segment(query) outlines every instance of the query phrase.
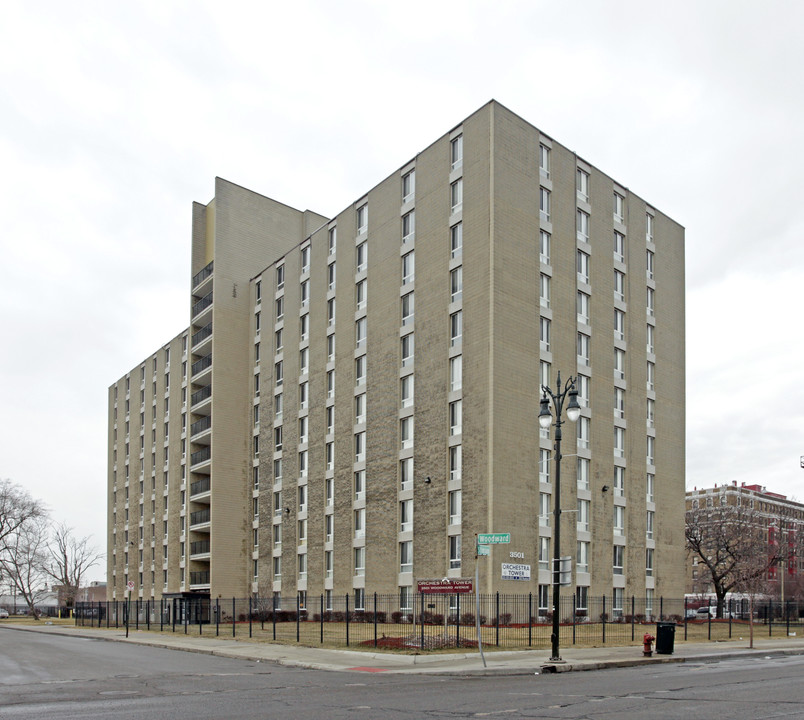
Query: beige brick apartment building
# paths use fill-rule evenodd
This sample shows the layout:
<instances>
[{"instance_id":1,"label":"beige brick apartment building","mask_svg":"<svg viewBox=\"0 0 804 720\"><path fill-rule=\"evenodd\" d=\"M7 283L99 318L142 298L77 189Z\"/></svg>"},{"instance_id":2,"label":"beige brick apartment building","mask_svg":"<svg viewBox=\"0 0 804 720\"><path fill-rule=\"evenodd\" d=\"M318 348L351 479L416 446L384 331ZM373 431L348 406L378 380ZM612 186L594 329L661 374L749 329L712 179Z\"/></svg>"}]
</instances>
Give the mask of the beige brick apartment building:
<instances>
[{"instance_id":1,"label":"beige brick apartment building","mask_svg":"<svg viewBox=\"0 0 804 720\"><path fill-rule=\"evenodd\" d=\"M684 229L625 187L496 102L489 102L331 219L289 207L219 179L211 203L193 206L190 326L112 385L109 391L109 598L123 598L127 581L135 583L132 596L146 599L185 593L229 597L351 594L359 608L365 592L399 593L404 608L420 579L474 575L476 532L511 532L511 543L478 560L481 591L530 592L547 608L552 528L552 437L538 427L540 383L576 374L583 409L576 428L566 424L562 470L562 553L574 558L573 591L581 608L589 595L636 596L682 595L684 582ZM528 566L530 580L503 579L502 562Z\"/></svg>"}]
</instances>

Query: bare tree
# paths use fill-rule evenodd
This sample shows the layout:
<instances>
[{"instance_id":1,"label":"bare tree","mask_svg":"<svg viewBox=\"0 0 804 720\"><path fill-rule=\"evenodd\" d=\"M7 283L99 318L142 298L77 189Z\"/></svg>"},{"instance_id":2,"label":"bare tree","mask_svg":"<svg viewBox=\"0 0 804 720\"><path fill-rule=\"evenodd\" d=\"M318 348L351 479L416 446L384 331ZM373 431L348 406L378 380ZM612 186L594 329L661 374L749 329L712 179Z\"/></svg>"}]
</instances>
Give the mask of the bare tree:
<instances>
[{"instance_id":1,"label":"bare tree","mask_svg":"<svg viewBox=\"0 0 804 720\"><path fill-rule=\"evenodd\" d=\"M688 553L697 558L701 581L711 583L717 602L717 617L722 617L725 598L728 592L742 592L750 588L755 588L767 578L769 568L778 562L782 551L781 544L769 543L767 518L747 507L734 505L716 507L693 508L686 513L686 542Z\"/></svg>"},{"instance_id":2,"label":"bare tree","mask_svg":"<svg viewBox=\"0 0 804 720\"><path fill-rule=\"evenodd\" d=\"M47 591L47 575L45 568L47 561L47 530L45 517L28 518L24 524L20 525L11 533L6 535L4 541L5 545L0 553L0 565L5 581L27 605L31 614L38 619L37 603L43 598Z\"/></svg>"},{"instance_id":3,"label":"bare tree","mask_svg":"<svg viewBox=\"0 0 804 720\"><path fill-rule=\"evenodd\" d=\"M39 501L34 499L22 488L7 479L0 479L0 553L4 550L8 542L13 542L10 538L29 521L44 518L47 514L45 506Z\"/></svg>"},{"instance_id":4,"label":"bare tree","mask_svg":"<svg viewBox=\"0 0 804 720\"><path fill-rule=\"evenodd\" d=\"M54 530L50 541L47 546L48 560L45 565L45 572L63 588L63 599L67 607L73 607L76 595L82 580L88 570L99 562L103 555L99 550L90 543L91 537L77 538L74 534L74 529L61 522Z\"/></svg>"}]
</instances>

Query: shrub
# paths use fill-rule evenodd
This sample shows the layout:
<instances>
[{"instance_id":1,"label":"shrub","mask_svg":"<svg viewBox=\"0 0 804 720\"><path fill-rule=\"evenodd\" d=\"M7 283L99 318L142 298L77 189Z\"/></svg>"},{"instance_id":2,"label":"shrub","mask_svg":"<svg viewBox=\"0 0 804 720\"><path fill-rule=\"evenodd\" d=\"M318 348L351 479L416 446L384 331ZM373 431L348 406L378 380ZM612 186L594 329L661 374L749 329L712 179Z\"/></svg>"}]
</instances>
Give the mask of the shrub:
<instances>
[{"instance_id":1,"label":"shrub","mask_svg":"<svg viewBox=\"0 0 804 720\"><path fill-rule=\"evenodd\" d=\"M500 626L510 626L512 617L511 613L501 613L497 619L497 624Z\"/></svg>"}]
</instances>

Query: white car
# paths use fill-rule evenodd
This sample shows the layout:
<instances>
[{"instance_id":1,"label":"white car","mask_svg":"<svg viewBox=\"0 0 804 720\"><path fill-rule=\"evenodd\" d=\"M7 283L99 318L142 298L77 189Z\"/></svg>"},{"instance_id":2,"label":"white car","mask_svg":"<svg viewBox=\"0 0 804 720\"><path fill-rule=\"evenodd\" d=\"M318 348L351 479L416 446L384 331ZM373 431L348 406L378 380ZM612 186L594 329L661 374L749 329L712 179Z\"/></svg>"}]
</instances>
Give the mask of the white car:
<instances>
[{"instance_id":1,"label":"white car","mask_svg":"<svg viewBox=\"0 0 804 720\"><path fill-rule=\"evenodd\" d=\"M3 608L0 608L0 619L5 619L9 618L9 614L7 610Z\"/></svg>"}]
</instances>

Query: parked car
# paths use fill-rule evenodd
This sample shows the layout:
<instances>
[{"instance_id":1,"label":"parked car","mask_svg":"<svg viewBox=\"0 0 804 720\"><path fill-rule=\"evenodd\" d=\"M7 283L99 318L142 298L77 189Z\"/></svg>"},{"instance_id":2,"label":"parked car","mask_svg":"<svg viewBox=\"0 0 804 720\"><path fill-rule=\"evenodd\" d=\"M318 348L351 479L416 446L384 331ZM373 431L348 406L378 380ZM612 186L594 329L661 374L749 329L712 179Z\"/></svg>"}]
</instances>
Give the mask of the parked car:
<instances>
[{"instance_id":1,"label":"parked car","mask_svg":"<svg viewBox=\"0 0 804 720\"><path fill-rule=\"evenodd\" d=\"M715 618L716 616L716 607L712 606L706 606L699 608L696 612L696 617L699 619L707 619L708 617Z\"/></svg>"},{"instance_id":2,"label":"parked car","mask_svg":"<svg viewBox=\"0 0 804 720\"><path fill-rule=\"evenodd\" d=\"M5 619L9 618L9 613L6 609L2 608L0 608L0 619Z\"/></svg>"}]
</instances>

